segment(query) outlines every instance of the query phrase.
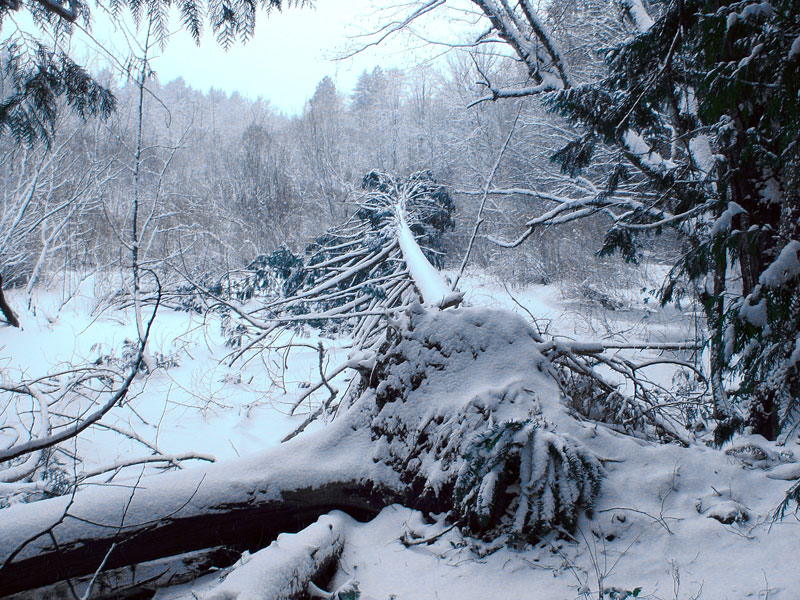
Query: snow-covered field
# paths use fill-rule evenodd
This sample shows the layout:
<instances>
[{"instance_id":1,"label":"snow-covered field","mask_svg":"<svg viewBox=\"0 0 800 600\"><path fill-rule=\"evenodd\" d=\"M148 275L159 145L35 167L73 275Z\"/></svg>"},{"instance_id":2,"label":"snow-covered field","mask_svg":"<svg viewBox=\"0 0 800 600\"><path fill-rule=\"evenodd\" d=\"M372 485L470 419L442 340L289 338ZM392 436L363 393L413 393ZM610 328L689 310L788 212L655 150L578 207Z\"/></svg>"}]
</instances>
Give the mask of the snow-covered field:
<instances>
[{"instance_id":1,"label":"snow-covered field","mask_svg":"<svg viewBox=\"0 0 800 600\"><path fill-rule=\"evenodd\" d=\"M796 433L783 447L755 438L739 437L723 449L654 444L616 433L606 426L586 423L581 434L604 465L606 476L592 519L582 516L574 534L552 534L531 548L475 541L448 527L441 517L430 518L402 506L390 506L370 523L360 523L345 515L338 516L346 541L335 586L355 578L364 600L524 598L560 599L593 598L725 599L758 598L778 600L800 598L800 569L796 568L800 524L793 514L774 522L771 515L793 478L800 476L800 447ZM225 461L256 454L275 445L304 420L303 414L288 417L289 407L307 382L317 380L319 356L315 348L322 340L330 366L346 360L347 340L322 339L307 331L293 340L304 343L287 358L279 352L229 364L231 351L215 318L161 308L149 347L168 364L139 385L131 399L103 422L134 433L167 454L191 452ZM122 357L125 339L135 339L136 331L130 310L100 309L89 284L65 303L56 292L39 293L35 312L23 309L23 299L10 295L24 329L0 328L0 352L4 379L39 377L61 365L90 363L107 356ZM672 307L659 309L638 290L619 291L620 309L611 311L589 298L565 300L557 287L535 286L509 292L489 277L479 275L462 282L468 303L527 312L549 333L585 340L672 342L691 338L695 324L690 314ZM148 447L121 434L93 427L77 447L86 471L148 453ZM191 599L214 589L225 572L158 593L159 600ZM673 371L661 365L654 377L668 384ZM118 475L116 481L138 476L142 467L132 467ZM430 543L409 545L403 540L431 538ZM187 461L184 469L203 468L202 463ZM279 368L286 358L289 370Z\"/></svg>"}]
</instances>

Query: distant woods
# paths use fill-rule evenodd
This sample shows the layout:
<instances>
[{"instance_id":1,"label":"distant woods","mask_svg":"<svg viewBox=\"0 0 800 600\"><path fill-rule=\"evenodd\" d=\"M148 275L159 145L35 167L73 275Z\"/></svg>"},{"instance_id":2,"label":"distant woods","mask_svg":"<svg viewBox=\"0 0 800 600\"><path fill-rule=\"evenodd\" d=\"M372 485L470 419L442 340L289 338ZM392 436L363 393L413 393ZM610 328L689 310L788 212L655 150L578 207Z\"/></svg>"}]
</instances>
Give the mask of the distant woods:
<instances>
[{"instance_id":1,"label":"distant woods","mask_svg":"<svg viewBox=\"0 0 800 600\"><path fill-rule=\"evenodd\" d=\"M363 72L351 94L346 94L325 77L299 116L280 116L265 103L213 90L202 94L179 80L164 84L149 79L143 99L141 146L137 162L138 92L136 81L114 88L118 110L107 120L82 120L63 109L50 144L19 145L10 135L0 136L0 188L4 189L0 214L0 257L6 285L30 290L65 272L84 274L129 266L131 202L135 189L140 205L139 259L141 267L207 281L247 266L253 258L285 246L296 251L356 209L348 200L365 174L375 169L403 175L426 169L439 182L467 192L480 190L505 138L515 126L512 144L494 178L495 185L528 187L541 183L542 173L531 167L532 157L541 157L544 168L562 140L549 134L564 123L543 127L533 103L522 110L526 123L514 121L520 106L512 102L483 104L464 110L475 97L473 64L453 61L446 73L425 67L403 72L378 68ZM588 221L536 241L523 250L507 251L479 239L473 262L500 266L500 274L520 283L582 277L586 260L592 260L601 223ZM515 235L522 215L543 210L543 203L520 196L496 199L486 213L482 232ZM471 232L480 198L456 194L455 230L448 234L442 246L446 264L457 264Z\"/></svg>"}]
</instances>

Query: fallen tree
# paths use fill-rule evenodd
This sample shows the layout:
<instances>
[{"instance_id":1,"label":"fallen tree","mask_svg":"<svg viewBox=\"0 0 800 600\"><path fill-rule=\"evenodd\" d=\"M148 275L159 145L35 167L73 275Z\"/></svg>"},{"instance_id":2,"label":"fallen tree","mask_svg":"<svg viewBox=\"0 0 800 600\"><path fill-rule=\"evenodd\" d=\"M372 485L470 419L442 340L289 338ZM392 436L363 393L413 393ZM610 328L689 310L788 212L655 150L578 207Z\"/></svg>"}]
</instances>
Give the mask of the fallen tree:
<instances>
[{"instance_id":1,"label":"fallen tree","mask_svg":"<svg viewBox=\"0 0 800 600\"><path fill-rule=\"evenodd\" d=\"M600 465L574 436L581 427L561 406L558 388L547 372L547 363L523 318L505 312L471 308L434 311L417 307L396 325L383 353L363 359L357 368L365 375L360 393L346 413L317 434L299 437L259 457L147 478L125 487L93 487L72 496L10 507L0 514L0 550L4 562L0 577L1 589L12 592L95 571L104 559L106 569L224 544L250 550L265 544L280 532L296 530L336 507L366 517L394 501L433 512L452 510L455 518L477 534L495 535L502 529L526 539L560 524L570 528L583 508L589 508L599 485Z\"/></svg>"},{"instance_id":2,"label":"fallen tree","mask_svg":"<svg viewBox=\"0 0 800 600\"><path fill-rule=\"evenodd\" d=\"M365 204L381 214L373 222L382 229L393 222L396 239L385 238L386 247L399 249L402 265L395 265L391 286L400 286L404 277L414 294L389 296L392 302L407 298L376 326L372 315L336 313L340 318L355 318L354 331L363 333L364 344L353 349L346 366L355 373L345 393L327 401L336 418L319 432L297 437L261 455L206 467L139 479L126 485L92 487L60 498L8 508L0 512L0 589L9 594L81 575L90 586L92 573L220 546L252 551L264 547L282 532L297 531L335 508L366 518L392 502L427 511L449 513L449 518L474 536L531 541L554 529L571 531L582 514L590 511L601 484L602 463L591 450L592 429L585 426L563 399L570 382L562 375L565 369L587 381L602 381L586 358L602 355L604 347L544 339L523 317L506 311L453 306L461 300L423 255L407 222L410 195L419 185L377 188ZM607 390L587 398L590 406L612 397L621 423L632 428L657 423L644 412L635 413L643 398L628 400L610 383ZM376 266L361 254L345 258L354 266L338 271L347 294L363 284L358 265ZM257 329L260 320L242 313L243 320ZM670 435L663 421L653 434ZM248 594L231 591L225 598L246 598ZM307 301L311 296L300 290L295 297ZM369 250L379 255L385 251L376 244ZM369 312L380 313L379 302ZM329 295L335 284L323 288Z\"/></svg>"}]
</instances>

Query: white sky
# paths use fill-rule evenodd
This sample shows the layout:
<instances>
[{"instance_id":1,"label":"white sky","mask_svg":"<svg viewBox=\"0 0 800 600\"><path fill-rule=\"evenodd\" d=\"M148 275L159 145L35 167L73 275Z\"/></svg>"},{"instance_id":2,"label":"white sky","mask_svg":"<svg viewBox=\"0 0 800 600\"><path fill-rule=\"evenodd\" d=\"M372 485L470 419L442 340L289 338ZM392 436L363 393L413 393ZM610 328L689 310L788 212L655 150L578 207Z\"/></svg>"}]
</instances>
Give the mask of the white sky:
<instances>
[{"instance_id":1,"label":"white sky","mask_svg":"<svg viewBox=\"0 0 800 600\"><path fill-rule=\"evenodd\" d=\"M379 65L383 68L408 68L439 55L443 50L405 35L397 35L348 59L334 60L359 45L358 34L373 31L389 18L407 15L413 3L396 0L315 0L315 7L291 8L259 15L254 38L246 44L237 43L227 52L220 47L207 26L200 46L195 45L189 34L182 30L175 14L173 34L163 52L158 52L151 64L163 85L181 76L193 88L204 91L213 87L229 93L238 92L249 99L264 98L275 109L286 114L299 114L323 77L330 76L342 92L350 93L360 73ZM97 67L106 62L98 56L113 54L118 65L125 62L131 51L125 32L111 22L97 7L93 12L92 40L78 30L71 43L73 56L79 61ZM464 9L470 2L455 0L447 3L452 12L439 9L422 21L416 21L414 27L425 32L428 38L455 40L470 29L469 16L464 21ZM14 23L30 32L36 30L22 12ZM12 33L4 23L2 37ZM380 11L379 5L397 7ZM460 22L450 21L453 16Z\"/></svg>"},{"instance_id":2,"label":"white sky","mask_svg":"<svg viewBox=\"0 0 800 600\"><path fill-rule=\"evenodd\" d=\"M259 15L254 38L244 45L239 43L225 52L207 30L199 48L195 45L188 33L179 30L172 36L166 50L152 64L163 84L181 76L192 87L205 91L212 87L231 93L235 91L251 99L264 98L276 109L287 114L299 114L321 79L326 75L332 78L339 89L347 93L351 90L360 74L379 65L383 68L411 66L440 51L432 48L419 49L420 44L405 37L396 36L377 47L370 48L349 59L333 60L358 44L352 36L375 29L379 19L371 0L317 0L315 8L290 8ZM435 26L444 36L453 28L440 21Z\"/></svg>"},{"instance_id":3,"label":"white sky","mask_svg":"<svg viewBox=\"0 0 800 600\"><path fill-rule=\"evenodd\" d=\"M404 58L387 50L372 52L343 62L333 61L334 57L343 51L348 41L346 36L357 32L353 24L353 14L369 12L368 2L362 0L319 0L317 8L294 8L259 15L254 38L245 44L238 43L228 51L224 51L208 31L198 48L187 32L181 31L173 35L163 55L152 63L163 84L181 76L191 86L205 91L212 87L229 92L237 91L244 96L254 99L261 96L282 112L292 114L300 112L305 102L313 93L319 81L328 74L340 89L350 89L361 71L377 64L396 67Z\"/></svg>"}]
</instances>

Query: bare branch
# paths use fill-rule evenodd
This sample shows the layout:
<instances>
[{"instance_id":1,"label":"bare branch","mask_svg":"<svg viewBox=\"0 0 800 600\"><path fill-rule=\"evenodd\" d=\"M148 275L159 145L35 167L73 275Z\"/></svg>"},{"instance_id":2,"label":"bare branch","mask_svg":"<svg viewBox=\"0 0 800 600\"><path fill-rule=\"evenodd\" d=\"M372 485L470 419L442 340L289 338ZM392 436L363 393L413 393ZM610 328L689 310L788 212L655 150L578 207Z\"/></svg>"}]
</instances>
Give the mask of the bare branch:
<instances>
[{"instance_id":1,"label":"bare branch","mask_svg":"<svg viewBox=\"0 0 800 600\"><path fill-rule=\"evenodd\" d=\"M117 392L113 394L109 400L97 410L84 419L76 422L57 433L41 438L34 439L7 449L0 452L0 462L11 460L29 453L53 446L76 436L98 421L116 405L124 399L128 392L131 384L136 376L142 363L146 345L161 299L161 288L159 283L158 297L151 317L147 325L145 333L140 343L139 351L128 375Z\"/></svg>"}]
</instances>

